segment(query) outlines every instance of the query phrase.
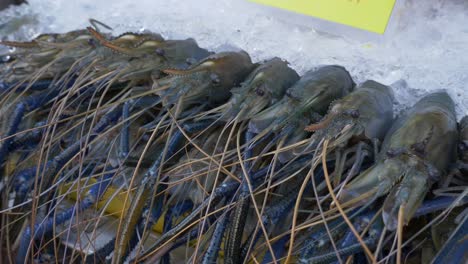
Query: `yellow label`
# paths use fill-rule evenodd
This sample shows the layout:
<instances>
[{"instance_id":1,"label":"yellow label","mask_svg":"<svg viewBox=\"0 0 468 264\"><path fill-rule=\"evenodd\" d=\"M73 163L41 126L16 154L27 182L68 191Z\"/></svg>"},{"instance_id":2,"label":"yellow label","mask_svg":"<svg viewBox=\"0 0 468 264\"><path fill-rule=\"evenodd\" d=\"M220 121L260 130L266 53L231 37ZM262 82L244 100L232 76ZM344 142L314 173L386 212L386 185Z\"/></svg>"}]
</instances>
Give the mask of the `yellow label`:
<instances>
[{"instance_id":1,"label":"yellow label","mask_svg":"<svg viewBox=\"0 0 468 264\"><path fill-rule=\"evenodd\" d=\"M302 14L311 16L350 26L381 34L384 33L394 7L396 0L249 0L254 2L287 10Z\"/></svg>"},{"instance_id":2,"label":"yellow label","mask_svg":"<svg viewBox=\"0 0 468 264\"><path fill-rule=\"evenodd\" d=\"M107 215L111 215L120 218L124 215L127 215L128 208L131 204L129 202L125 208L123 206L128 192L121 190L117 189L113 186L109 186L97 204L97 208L101 209L104 208ZM80 192L78 192L78 185L73 183L68 183L60 186L59 190L60 194L64 195L68 198L75 201L78 199L78 196L84 197L84 196L89 190L92 185L98 182L94 179L89 179L89 181L86 185L86 179L82 179ZM153 227L153 231L161 234L163 231L164 217L160 217L157 222Z\"/></svg>"}]
</instances>

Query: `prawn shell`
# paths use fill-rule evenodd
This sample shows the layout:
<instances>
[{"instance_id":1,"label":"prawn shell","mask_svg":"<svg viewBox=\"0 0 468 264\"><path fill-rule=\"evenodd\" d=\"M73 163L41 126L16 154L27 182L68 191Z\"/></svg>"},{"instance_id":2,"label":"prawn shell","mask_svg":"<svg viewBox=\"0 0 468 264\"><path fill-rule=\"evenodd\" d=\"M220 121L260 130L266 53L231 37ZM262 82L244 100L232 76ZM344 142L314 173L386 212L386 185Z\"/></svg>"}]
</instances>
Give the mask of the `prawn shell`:
<instances>
[{"instance_id":1,"label":"prawn shell","mask_svg":"<svg viewBox=\"0 0 468 264\"><path fill-rule=\"evenodd\" d=\"M306 110L315 112L319 114L324 114L328 109L331 102L346 95L353 90L355 84L349 73L344 67L335 65L334 65L320 67L319 69L306 72L302 78L292 87L288 90L288 94L290 97L301 101L301 105L310 105Z\"/></svg>"},{"instance_id":2,"label":"prawn shell","mask_svg":"<svg viewBox=\"0 0 468 264\"><path fill-rule=\"evenodd\" d=\"M454 102L446 92L435 92L423 98L408 111L395 121L383 143L381 153L385 153L391 149L395 149L410 148L416 144L421 143L425 141L425 152L422 158L427 162L433 165L441 172L445 171L455 156L455 152L456 140L458 136Z\"/></svg>"},{"instance_id":3,"label":"prawn shell","mask_svg":"<svg viewBox=\"0 0 468 264\"><path fill-rule=\"evenodd\" d=\"M238 52L232 52L220 53L212 55L206 59L206 61L210 60L214 61L215 65L210 71L214 74L218 76L220 80L219 86L225 88L231 89L235 86L238 86L253 69L255 66L252 62L250 57L247 52L243 51ZM205 60L204 60L199 64L203 64ZM217 93L214 90L213 93Z\"/></svg>"},{"instance_id":4,"label":"prawn shell","mask_svg":"<svg viewBox=\"0 0 468 264\"><path fill-rule=\"evenodd\" d=\"M171 68L187 68L187 60L190 59L197 61L202 60L213 54L211 52L198 46L197 42L193 38L189 38L184 40L169 40L165 41L161 48L164 50L164 57L169 61L168 66Z\"/></svg>"},{"instance_id":5,"label":"prawn shell","mask_svg":"<svg viewBox=\"0 0 468 264\"><path fill-rule=\"evenodd\" d=\"M200 102L208 102L211 104L218 104L226 101L230 96L230 89L240 84L243 79L249 74L254 67L248 54L244 51L238 52L224 52L208 56L197 64L187 69L169 69L163 71L171 76L158 81L157 87L167 85L172 86L161 94L162 97L168 97L168 102L172 103L176 102L183 92L185 103L190 104Z\"/></svg>"},{"instance_id":6,"label":"prawn shell","mask_svg":"<svg viewBox=\"0 0 468 264\"><path fill-rule=\"evenodd\" d=\"M322 67L316 70L311 70L307 72L290 88L286 91L286 95L280 101L256 115L252 119L249 123L249 130L253 132L258 133L266 129L271 125L277 130L283 128L284 124L280 124L286 120L294 122L300 122L305 124L316 116L325 114L330 105L333 101L346 95L354 88L354 83L351 77L344 67L333 65Z\"/></svg>"},{"instance_id":7,"label":"prawn shell","mask_svg":"<svg viewBox=\"0 0 468 264\"><path fill-rule=\"evenodd\" d=\"M294 70L289 67L287 62L279 58L276 57L263 63L252 71L240 87L237 87L231 90L232 95L229 101L228 100L225 120L229 120L237 116L238 113L242 111L243 115L239 116L239 120L245 120L250 118L265 108L281 99L285 93L286 90L297 81L300 77Z\"/></svg>"},{"instance_id":8,"label":"prawn shell","mask_svg":"<svg viewBox=\"0 0 468 264\"><path fill-rule=\"evenodd\" d=\"M368 80L363 83L359 86L351 93L338 101L332 108L331 112L340 112L348 110L357 110L359 114L359 122L363 125L365 137L369 139L376 139L383 140L392 123L393 117L393 106L394 96L390 87L384 85L374 81Z\"/></svg>"},{"instance_id":9,"label":"prawn shell","mask_svg":"<svg viewBox=\"0 0 468 264\"><path fill-rule=\"evenodd\" d=\"M401 205L405 204L404 221L408 223L415 211L419 206L438 175L447 170L454 157L456 141L458 134L453 100L444 92L436 92L425 97L395 121L385 139L383 145L378 162L358 176L345 187L339 199L343 202L365 195L358 203L363 204L372 200L372 194L376 198L389 193L384 202L382 215L386 226L389 230L394 230L398 223L398 212Z\"/></svg>"}]
</instances>

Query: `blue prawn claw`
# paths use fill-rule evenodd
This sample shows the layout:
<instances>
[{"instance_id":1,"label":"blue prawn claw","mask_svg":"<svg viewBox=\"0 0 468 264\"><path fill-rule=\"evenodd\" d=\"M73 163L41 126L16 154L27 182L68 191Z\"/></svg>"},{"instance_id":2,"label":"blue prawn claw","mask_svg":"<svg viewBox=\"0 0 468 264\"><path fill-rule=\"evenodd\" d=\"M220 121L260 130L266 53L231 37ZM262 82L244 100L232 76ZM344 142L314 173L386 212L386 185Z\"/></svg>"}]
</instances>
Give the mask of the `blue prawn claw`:
<instances>
[{"instance_id":1,"label":"blue prawn claw","mask_svg":"<svg viewBox=\"0 0 468 264\"><path fill-rule=\"evenodd\" d=\"M468 256L468 216L465 216L464 218L453 233L434 259L432 263L434 264L451 263L466 263Z\"/></svg>"}]
</instances>

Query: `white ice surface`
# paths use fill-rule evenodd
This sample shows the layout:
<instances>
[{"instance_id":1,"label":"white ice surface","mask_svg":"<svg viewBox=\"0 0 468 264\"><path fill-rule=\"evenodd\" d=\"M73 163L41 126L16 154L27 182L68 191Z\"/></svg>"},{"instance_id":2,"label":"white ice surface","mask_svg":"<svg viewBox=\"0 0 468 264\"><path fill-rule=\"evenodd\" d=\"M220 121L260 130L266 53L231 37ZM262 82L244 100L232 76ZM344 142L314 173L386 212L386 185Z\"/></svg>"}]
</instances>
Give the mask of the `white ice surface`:
<instances>
[{"instance_id":1,"label":"white ice surface","mask_svg":"<svg viewBox=\"0 0 468 264\"><path fill-rule=\"evenodd\" d=\"M257 61L277 56L286 59L300 73L321 64L339 64L346 67L357 82L372 79L388 84L397 83L393 85L398 103L398 108L412 105L417 99L431 91L446 88L456 103L458 118L468 114L468 0L407 0L396 21L396 31L384 41L371 42L319 33L310 27L296 25L289 20L273 16L262 7L253 5L242 0L83 0L29 0L29 5L10 8L0 13L0 39L27 39L46 32L64 32L88 26L88 18L95 18L113 27L115 35L127 31L139 31L145 29L160 33L167 38L195 38L200 46L216 51L232 46L244 49ZM24 27L19 27L24 18L28 22ZM13 24L1 24L16 18ZM402 79L407 82L396 82Z\"/></svg>"}]
</instances>

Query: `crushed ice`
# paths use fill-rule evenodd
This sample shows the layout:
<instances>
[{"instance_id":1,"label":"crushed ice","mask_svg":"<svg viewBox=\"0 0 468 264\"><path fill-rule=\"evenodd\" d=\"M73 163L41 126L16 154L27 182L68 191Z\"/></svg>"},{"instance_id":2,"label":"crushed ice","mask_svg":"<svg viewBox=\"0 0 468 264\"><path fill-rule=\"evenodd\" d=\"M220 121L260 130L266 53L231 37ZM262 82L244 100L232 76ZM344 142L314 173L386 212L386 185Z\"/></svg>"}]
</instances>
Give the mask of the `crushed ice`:
<instances>
[{"instance_id":1,"label":"crushed ice","mask_svg":"<svg viewBox=\"0 0 468 264\"><path fill-rule=\"evenodd\" d=\"M274 16L263 8L240 0L167 0L163 1L145 0L98 1L92 0L69 1L65 0L29 0L30 4L11 8L0 12L0 39L26 40L45 32L64 32L88 26L88 18L95 18L113 27L115 35L127 31L136 31L149 30L160 33L167 38L195 38L200 46L217 51L234 47L242 48L251 54L254 60L261 60L276 56L286 59L300 73L322 64L341 64L349 70L358 83L371 78L394 87L399 109L413 104L417 99L431 91L446 88L456 103L458 118L468 114L468 0L427 0L423 2L415 0L406 0L396 22L396 32L381 42L369 42L319 33L311 28L297 25Z\"/></svg>"}]
</instances>

